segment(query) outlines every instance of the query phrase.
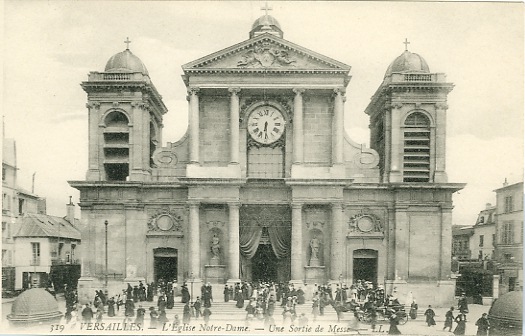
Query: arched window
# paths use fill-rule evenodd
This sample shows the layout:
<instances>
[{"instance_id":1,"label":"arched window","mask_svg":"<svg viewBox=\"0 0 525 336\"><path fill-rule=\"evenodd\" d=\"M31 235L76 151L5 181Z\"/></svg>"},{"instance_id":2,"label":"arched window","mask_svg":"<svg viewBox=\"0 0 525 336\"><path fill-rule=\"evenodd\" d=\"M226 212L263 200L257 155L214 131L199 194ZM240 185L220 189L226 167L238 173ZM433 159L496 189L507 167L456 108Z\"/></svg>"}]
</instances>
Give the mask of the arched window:
<instances>
[{"instance_id":1,"label":"arched window","mask_svg":"<svg viewBox=\"0 0 525 336\"><path fill-rule=\"evenodd\" d=\"M105 125L108 127L127 127L129 122L127 117L124 113L117 111L113 111L109 113L108 113L106 117L105 118Z\"/></svg>"},{"instance_id":2,"label":"arched window","mask_svg":"<svg viewBox=\"0 0 525 336\"><path fill-rule=\"evenodd\" d=\"M426 115L420 112L414 112L407 117L405 121L404 138L403 174L403 182L430 182L430 121Z\"/></svg>"},{"instance_id":3,"label":"arched window","mask_svg":"<svg viewBox=\"0 0 525 336\"><path fill-rule=\"evenodd\" d=\"M129 175L129 121L126 115L119 111L113 111L108 113L104 119L104 123L106 127L104 131L104 163L106 180L111 181L125 181Z\"/></svg>"}]
</instances>

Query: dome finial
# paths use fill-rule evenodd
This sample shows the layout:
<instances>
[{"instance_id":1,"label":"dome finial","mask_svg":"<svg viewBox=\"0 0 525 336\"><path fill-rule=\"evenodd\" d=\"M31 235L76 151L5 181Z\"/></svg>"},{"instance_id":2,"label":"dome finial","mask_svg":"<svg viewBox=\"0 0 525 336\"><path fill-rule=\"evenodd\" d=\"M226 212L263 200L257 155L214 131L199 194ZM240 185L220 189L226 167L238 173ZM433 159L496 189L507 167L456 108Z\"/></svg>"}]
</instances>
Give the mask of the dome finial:
<instances>
[{"instance_id":1,"label":"dome finial","mask_svg":"<svg viewBox=\"0 0 525 336\"><path fill-rule=\"evenodd\" d=\"M126 50L129 50L129 44L132 42L128 39L130 38L128 36L124 42L125 44L126 42L127 47L126 45Z\"/></svg>"},{"instance_id":2,"label":"dome finial","mask_svg":"<svg viewBox=\"0 0 525 336\"><path fill-rule=\"evenodd\" d=\"M273 8L268 6L268 2L265 2L265 6L260 8L262 9L260 10L264 10L265 11L265 15L268 16L268 12L269 10L273 10Z\"/></svg>"},{"instance_id":3,"label":"dome finial","mask_svg":"<svg viewBox=\"0 0 525 336\"><path fill-rule=\"evenodd\" d=\"M408 44L410 44L410 43L407 38L404 39L406 40L402 43L405 44L405 51L408 51Z\"/></svg>"}]
</instances>

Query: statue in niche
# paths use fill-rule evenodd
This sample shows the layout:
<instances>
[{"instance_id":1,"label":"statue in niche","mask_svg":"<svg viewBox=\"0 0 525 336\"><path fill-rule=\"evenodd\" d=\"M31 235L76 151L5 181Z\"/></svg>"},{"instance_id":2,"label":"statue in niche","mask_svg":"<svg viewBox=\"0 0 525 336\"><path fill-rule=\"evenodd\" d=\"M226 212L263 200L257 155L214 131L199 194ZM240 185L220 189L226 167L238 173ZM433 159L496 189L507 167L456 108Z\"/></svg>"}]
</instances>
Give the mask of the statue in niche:
<instances>
[{"instance_id":1,"label":"statue in niche","mask_svg":"<svg viewBox=\"0 0 525 336\"><path fill-rule=\"evenodd\" d=\"M220 240L218 236L216 235L214 235L211 242L211 247L212 259L219 259L220 253Z\"/></svg>"},{"instance_id":2,"label":"statue in niche","mask_svg":"<svg viewBox=\"0 0 525 336\"><path fill-rule=\"evenodd\" d=\"M311 256L310 261L310 266L318 266L320 265L319 258L319 254L321 242L320 241L315 235L310 241Z\"/></svg>"}]
</instances>

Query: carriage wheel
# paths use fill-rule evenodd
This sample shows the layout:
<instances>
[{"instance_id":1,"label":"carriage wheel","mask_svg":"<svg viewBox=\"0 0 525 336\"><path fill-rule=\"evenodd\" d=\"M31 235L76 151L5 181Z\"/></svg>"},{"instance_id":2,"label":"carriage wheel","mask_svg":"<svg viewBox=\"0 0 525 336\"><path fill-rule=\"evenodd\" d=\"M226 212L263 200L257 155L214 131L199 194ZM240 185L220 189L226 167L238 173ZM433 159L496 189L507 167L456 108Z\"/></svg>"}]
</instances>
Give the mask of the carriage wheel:
<instances>
[{"instance_id":1,"label":"carriage wheel","mask_svg":"<svg viewBox=\"0 0 525 336\"><path fill-rule=\"evenodd\" d=\"M400 325L403 325L407 323L408 321L408 315L405 314L403 317L400 317L399 322Z\"/></svg>"}]
</instances>

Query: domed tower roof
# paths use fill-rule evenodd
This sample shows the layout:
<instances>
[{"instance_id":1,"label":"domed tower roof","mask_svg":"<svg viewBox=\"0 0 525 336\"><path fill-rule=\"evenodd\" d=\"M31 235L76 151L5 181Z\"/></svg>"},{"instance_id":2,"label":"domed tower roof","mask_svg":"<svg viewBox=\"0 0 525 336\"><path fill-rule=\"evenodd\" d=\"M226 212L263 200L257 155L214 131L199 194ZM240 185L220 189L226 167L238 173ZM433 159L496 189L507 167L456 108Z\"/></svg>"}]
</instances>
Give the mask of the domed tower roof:
<instances>
[{"instance_id":1,"label":"domed tower roof","mask_svg":"<svg viewBox=\"0 0 525 336\"><path fill-rule=\"evenodd\" d=\"M105 68L105 72L139 72L145 75L149 75L147 70L143 62L128 49L127 49L112 56L108 61Z\"/></svg>"},{"instance_id":2,"label":"domed tower roof","mask_svg":"<svg viewBox=\"0 0 525 336\"><path fill-rule=\"evenodd\" d=\"M257 19L253 24L250 33L250 39L258 35L265 33L269 33L280 37L281 39L283 36L283 32L279 23L275 18L271 16L266 14Z\"/></svg>"},{"instance_id":3,"label":"domed tower roof","mask_svg":"<svg viewBox=\"0 0 525 336\"><path fill-rule=\"evenodd\" d=\"M419 55L415 53L405 50L402 54L395 59L389 66L385 74L385 77L392 75L392 73L430 73L429 67L425 60Z\"/></svg>"},{"instance_id":4,"label":"domed tower roof","mask_svg":"<svg viewBox=\"0 0 525 336\"><path fill-rule=\"evenodd\" d=\"M16 298L11 307L11 313L6 317L11 323L20 324L34 323L58 319L63 315L58 309L58 303L51 294L42 288L34 288L25 291Z\"/></svg>"}]
</instances>

